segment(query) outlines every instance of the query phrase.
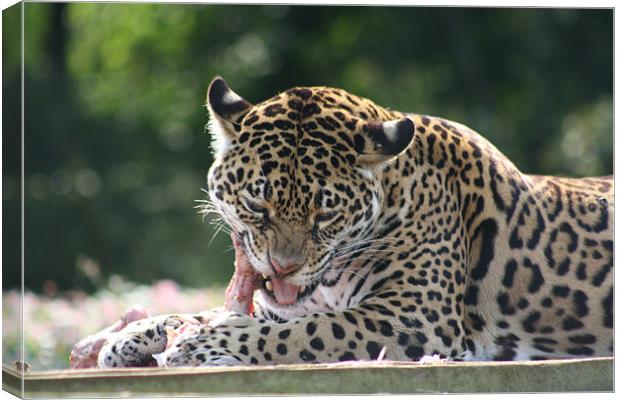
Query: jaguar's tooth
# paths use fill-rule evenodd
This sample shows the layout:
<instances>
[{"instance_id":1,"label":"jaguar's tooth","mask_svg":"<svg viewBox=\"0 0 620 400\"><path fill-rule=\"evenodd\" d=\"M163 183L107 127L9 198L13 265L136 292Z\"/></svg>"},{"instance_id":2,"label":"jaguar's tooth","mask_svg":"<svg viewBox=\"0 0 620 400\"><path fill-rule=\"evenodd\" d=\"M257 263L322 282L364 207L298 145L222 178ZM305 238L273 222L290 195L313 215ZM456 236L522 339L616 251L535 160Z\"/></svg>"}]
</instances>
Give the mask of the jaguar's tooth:
<instances>
[{"instance_id":1,"label":"jaguar's tooth","mask_svg":"<svg viewBox=\"0 0 620 400\"><path fill-rule=\"evenodd\" d=\"M273 291L273 289L272 282L270 281L266 281L265 284L266 289L269 291Z\"/></svg>"},{"instance_id":2,"label":"jaguar's tooth","mask_svg":"<svg viewBox=\"0 0 620 400\"><path fill-rule=\"evenodd\" d=\"M264 280L268 280L268 276L264 273L261 273L262 277Z\"/></svg>"}]
</instances>

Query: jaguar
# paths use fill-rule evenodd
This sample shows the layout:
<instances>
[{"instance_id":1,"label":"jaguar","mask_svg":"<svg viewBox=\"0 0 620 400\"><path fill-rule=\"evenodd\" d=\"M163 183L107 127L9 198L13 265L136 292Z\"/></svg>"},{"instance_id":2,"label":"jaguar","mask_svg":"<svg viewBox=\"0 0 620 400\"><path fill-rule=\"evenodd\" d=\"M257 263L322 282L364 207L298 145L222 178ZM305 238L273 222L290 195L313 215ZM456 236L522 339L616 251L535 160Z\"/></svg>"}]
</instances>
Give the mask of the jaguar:
<instances>
[{"instance_id":1,"label":"jaguar","mask_svg":"<svg viewBox=\"0 0 620 400\"><path fill-rule=\"evenodd\" d=\"M133 322L110 338L97 357L100 368L148 365L155 355L167 366L288 364L380 359L414 361L432 355L453 360L536 360L611 355L613 351L613 177L571 178L523 174L507 157L482 136L462 124L437 117L393 111L340 89L325 87L295 87L254 106L236 93L218 76L209 85L207 97L214 158L207 177L211 206L231 229L237 252L237 268L246 265L245 276L234 278L228 291L248 307L237 310L214 310L190 316L197 325L172 339L170 332L182 325L178 315L165 315Z\"/></svg>"}]
</instances>

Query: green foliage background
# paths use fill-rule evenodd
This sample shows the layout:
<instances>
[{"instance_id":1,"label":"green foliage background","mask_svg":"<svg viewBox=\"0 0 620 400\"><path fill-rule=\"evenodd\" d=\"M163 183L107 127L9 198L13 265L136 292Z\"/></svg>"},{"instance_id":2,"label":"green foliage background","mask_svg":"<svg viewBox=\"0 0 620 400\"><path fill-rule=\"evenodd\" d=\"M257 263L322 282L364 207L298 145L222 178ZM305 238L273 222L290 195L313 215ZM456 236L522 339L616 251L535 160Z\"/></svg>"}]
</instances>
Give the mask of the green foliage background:
<instances>
[{"instance_id":1,"label":"green foliage background","mask_svg":"<svg viewBox=\"0 0 620 400\"><path fill-rule=\"evenodd\" d=\"M25 3L25 286L52 294L58 289L78 288L90 291L122 279L146 282L168 277L188 286L224 285L233 270L228 238L221 233L210 242L214 228L193 211L194 200L205 198L206 173L212 160L203 128L207 120L204 99L209 81L218 73L249 101L258 102L296 85L323 85L341 87L394 109L442 116L469 125L490 139L525 172L576 176L612 173L612 134L613 31L612 10L263 6ZM19 101L5 102L3 205L14 216L5 218L5 254L3 265L5 288L19 285L19 245L16 233L19 192ZM19 24L19 12L4 12L4 94L18 98L20 83L19 38L10 32Z\"/></svg>"}]
</instances>

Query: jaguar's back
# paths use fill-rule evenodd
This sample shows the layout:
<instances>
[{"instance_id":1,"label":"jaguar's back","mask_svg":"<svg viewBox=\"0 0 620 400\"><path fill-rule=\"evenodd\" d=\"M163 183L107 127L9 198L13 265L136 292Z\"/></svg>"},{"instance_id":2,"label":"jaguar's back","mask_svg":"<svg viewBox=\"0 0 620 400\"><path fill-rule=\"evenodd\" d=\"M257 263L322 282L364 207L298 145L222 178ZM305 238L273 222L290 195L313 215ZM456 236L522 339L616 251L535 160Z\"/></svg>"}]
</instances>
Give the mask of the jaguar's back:
<instances>
[{"instance_id":1,"label":"jaguar's back","mask_svg":"<svg viewBox=\"0 0 620 400\"><path fill-rule=\"evenodd\" d=\"M470 171L459 178L464 194L461 211L467 228L469 271L464 303L466 310L464 318L472 345L466 359L535 359L613 354L613 177L584 178L578 179L523 174L497 150L477 134L460 125L439 120L435 123L450 132L443 140L449 143L456 136L461 151L480 154L479 161L474 155L462 160L460 171Z\"/></svg>"}]
</instances>

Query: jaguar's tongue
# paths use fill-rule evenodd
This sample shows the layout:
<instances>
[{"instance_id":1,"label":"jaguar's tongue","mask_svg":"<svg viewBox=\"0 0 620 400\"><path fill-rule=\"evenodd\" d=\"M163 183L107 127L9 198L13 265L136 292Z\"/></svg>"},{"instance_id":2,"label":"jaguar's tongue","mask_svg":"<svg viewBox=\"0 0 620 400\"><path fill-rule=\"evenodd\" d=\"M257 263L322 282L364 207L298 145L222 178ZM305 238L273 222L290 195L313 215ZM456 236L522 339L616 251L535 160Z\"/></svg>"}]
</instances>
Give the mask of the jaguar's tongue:
<instances>
[{"instance_id":1,"label":"jaguar's tongue","mask_svg":"<svg viewBox=\"0 0 620 400\"><path fill-rule=\"evenodd\" d=\"M272 285L273 293L277 302L282 305L290 305L296 302L298 292L300 287L298 286L287 283L282 280L272 277L271 280Z\"/></svg>"}]
</instances>

